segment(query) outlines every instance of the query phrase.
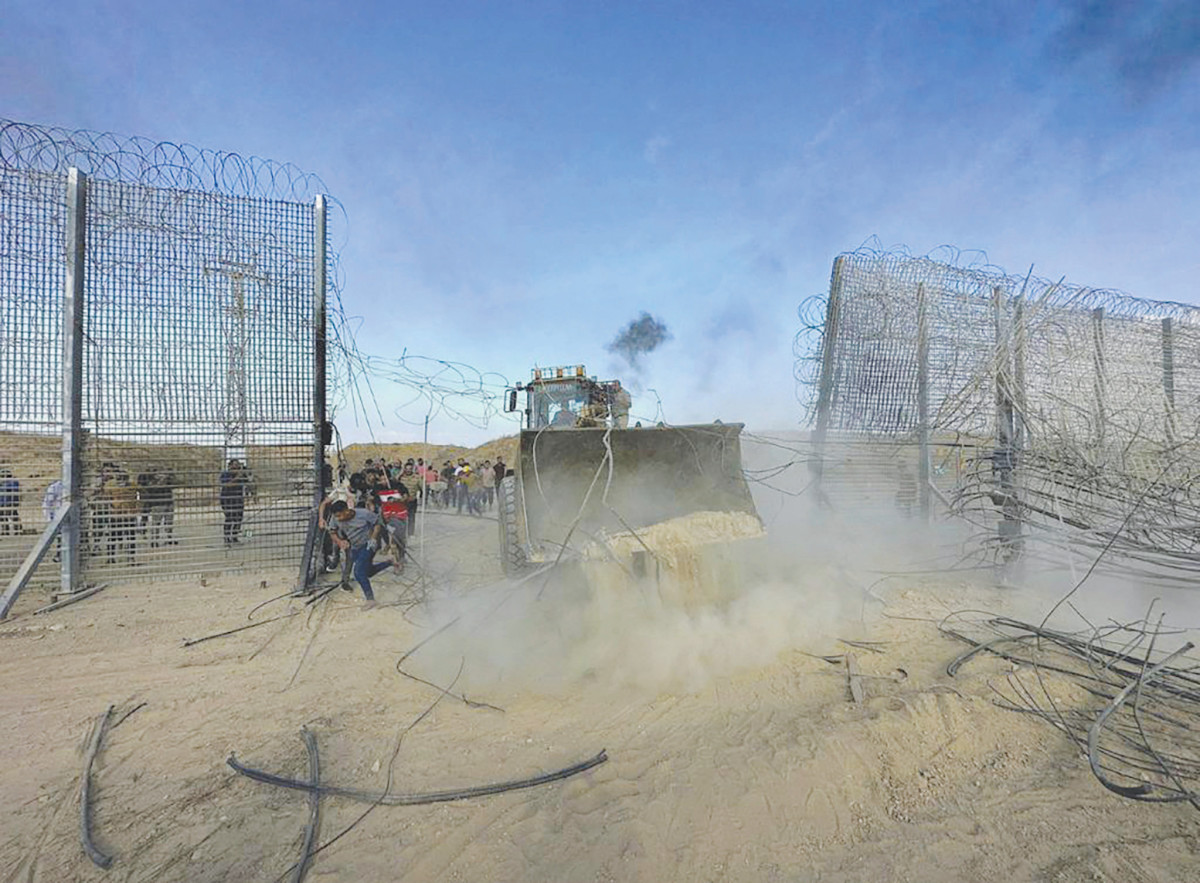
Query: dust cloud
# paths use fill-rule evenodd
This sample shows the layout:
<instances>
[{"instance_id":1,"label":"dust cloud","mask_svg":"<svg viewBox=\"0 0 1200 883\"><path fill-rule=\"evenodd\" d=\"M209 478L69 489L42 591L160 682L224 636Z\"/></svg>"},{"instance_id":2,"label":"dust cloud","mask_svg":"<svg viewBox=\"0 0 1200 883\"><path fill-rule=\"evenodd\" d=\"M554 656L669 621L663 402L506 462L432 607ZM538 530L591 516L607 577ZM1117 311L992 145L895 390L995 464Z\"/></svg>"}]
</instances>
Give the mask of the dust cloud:
<instances>
[{"instance_id":1,"label":"dust cloud","mask_svg":"<svg viewBox=\"0 0 1200 883\"><path fill-rule=\"evenodd\" d=\"M468 692L486 690L491 697L527 691L565 695L580 687L634 694L687 693L702 690L714 680L768 665L786 651L836 652L836 638L861 636L880 608L878 595L870 589L882 572L918 568L949 541L919 519L907 518L888 506L829 512L801 491L811 478L802 465L775 476L769 485L750 483L767 537L733 541L711 548L708 571L721 574L720 586L698 588L697 595L717 598L710 603L692 603L664 590L662 580L628 578L615 567L604 580L586 566L564 565L520 582L503 582L468 592L449 592L435 600L426 614L431 630L452 623L413 658L414 672L442 684L462 669L459 685ZM778 451L742 440L746 467L750 471L776 464Z\"/></svg>"},{"instance_id":2,"label":"dust cloud","mask_svg":"<svg viewBox=\"0 0 1200 883\"><path fill-rule=\"evenodd\" d=\"M1026 563L1003 575L979 552L980 526L944 516L929 523L896 502L888 481L903 487L903 478L882 472L872 491L819 503L804 458L749 436L742 438L744 464L766 536L705 545L704 577L683 591L667 576L636 578L617 567L595 568L586 561L563 565L519 582L502 582L470 591L447 591L425 613L431 629L453 623L414 658L414 671L439 683L449 682L462 667L460 687L501 697L529 692L566 696L579 689L634 696L699 692L716 680L767 666L793 650L819 654L841 652L836 638L864 637L891 598L914 587L930 597L961 597L967 587L988 611L1038 623L1087 571L1093 554L1030 544ZM1071 632L1111 621L1129 622L1166 613L1166 624L1188 630L1200 625L1197 593L1191 589L1098 569L1055 615L1048 625ZM626 513L639 511L638 500L624 500ZM798 461L779 472L790 457Z\"/></svg>"},{"instance_id":3,"label":"dust cloud","mask_svg":"<svg viewBox=\"0 0 1200 883\"><path fill-rule=\"evenodd\" d=\"M580 570L562 568L522 586L503 584L465 596L444 599L436 608L438 621L458 620L454 626L422 652L421 663L442 676L453 675L463 659L462 683L469 689L559 693L583 685L650 693L699 691L712 679L770 663L782 651L819 637L824 627L845 617L844 605L818 570L798 574L792 580L763 582L741 588L727 604L690 610L664 602L651 588L634 586L625 591L593 591Z\"/></svg>"}]
</instances>

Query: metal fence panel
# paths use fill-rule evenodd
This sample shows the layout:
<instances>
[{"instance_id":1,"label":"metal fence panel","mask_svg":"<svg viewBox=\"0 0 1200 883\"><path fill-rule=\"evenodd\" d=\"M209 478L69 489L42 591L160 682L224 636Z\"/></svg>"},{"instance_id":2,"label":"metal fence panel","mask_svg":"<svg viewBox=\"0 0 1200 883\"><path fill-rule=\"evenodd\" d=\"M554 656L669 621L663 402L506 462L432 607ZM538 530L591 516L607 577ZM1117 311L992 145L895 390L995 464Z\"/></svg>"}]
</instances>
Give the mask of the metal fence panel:
<instances>
[{"instance_id":1,"label":"metal fence panel","mask_svg":"<svg viewBox=\"0 0 1200 883\"><path fill-rule=\"evenodd\" d=\"M62 292L66 192L62 175L40 172L23 172L0 167L0 574L12 575L27 555L46 521L42 505L45 490L60 476L61 424ZM56 566L48 559L37 572L39 582L57 581Z\"/></svg>"},{"instance_id":2,"label":"metal fence panel","mask_svg":"<svg viewBox=\"0 0 1200 883\"><path fill-rule=\"evenodd\" d=\"M89 581L136 575L149 578L295 562L301 553L317 483L314 455L316 337L314 287L319 228L309 190L316 181L290 167L187 147L0 122L0 464L19 482L20 536L0 536L0 574L11 575L48 519L39 504L62 470L62 339L67 171L77 165L91 174L87 181L82 373L81 504L82 576ZM54 576L44 565L38 579Z\"/></svg>"},{"instance_id":3,"label":"metal fence panel","mask_svg":"<svg viewBox=\"0 0 1200 883\"><path fill-rule=\"evenodd\" d=\"M936 483L965 515L998 520L1000 545L1015 540L1024 528L1071 533L1073 542L1114 551L1156 570L1200 568L1200 311L1199 307L1137 299L1120 293L1006 275L992 268L969 268L905 254L862 251L838 257L829 296L837 311L807 303L801 316L836 315L836 323L821 327L813 317L797 341L797 357L820 369L796 366L811 419L818 428L827 498L836 498L838 477L852 475L855 488L875 485L879 495L899 486L898 499L907 499L911 456L879 455L880 446L917 446L922 440L919 419L918 296L925 298L929 346L925 379L931 413L925 441L933 448ZM851 471L848 466L866 447L877 452L870 459L884 465Z\"/></svg>"}]
</instances>

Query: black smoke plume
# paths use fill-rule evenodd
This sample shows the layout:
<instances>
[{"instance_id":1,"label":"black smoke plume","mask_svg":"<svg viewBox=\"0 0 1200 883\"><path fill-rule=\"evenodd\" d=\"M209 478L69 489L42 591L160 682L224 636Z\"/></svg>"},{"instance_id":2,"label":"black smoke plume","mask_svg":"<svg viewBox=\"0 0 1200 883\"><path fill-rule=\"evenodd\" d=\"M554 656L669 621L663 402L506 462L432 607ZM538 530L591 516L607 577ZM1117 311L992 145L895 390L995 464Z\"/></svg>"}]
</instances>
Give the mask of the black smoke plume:
<instances>
[{"instance_id":1,"label":"black smoke plume","mask_svg":"<svg viewBox=\"0 0 1200 883\"><path fill-rule=\"evenodd\" d=\"M639 317L628 324L606 347L607 351L617 354L626 360L631 367L638 368L640 357L653 351L665 342L671 339L671 335L665 323L646 312L642 312Z\"/></svg>"}]
</instances>

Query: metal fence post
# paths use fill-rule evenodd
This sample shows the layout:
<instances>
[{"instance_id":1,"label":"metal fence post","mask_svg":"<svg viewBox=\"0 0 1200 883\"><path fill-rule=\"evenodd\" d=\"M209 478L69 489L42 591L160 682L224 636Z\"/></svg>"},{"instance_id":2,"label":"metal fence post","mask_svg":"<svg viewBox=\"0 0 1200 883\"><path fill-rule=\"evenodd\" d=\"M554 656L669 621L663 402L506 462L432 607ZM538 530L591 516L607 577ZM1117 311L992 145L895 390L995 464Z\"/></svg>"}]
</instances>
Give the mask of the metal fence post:
<instances>
[{"instance_id":1,"label":"metal fence post","mask_svg":"<svg viewBox=\"0 0 1200 883\"><path fill-rule=\"evenodd\" d=\"M87 209L87 177L75 167L68 170L65 242L66 262L63 298L62 385L62 503L72 507L61 529L61 587L64 592L74 591L81 572L82 556L80 523L82 506L82 379Z\"/></svg>"},{"instance_id":2,"label":"metal fence post","mask_svg":"<svg viewBox=\"0 0 1200 883\"><path fill-rule=\"evenodd\" d=\"M1004 291L999 285L993 288L993 305L995 329L995 365L997 444L993 457L992 466L998 489L996 497L1001 513L999 532L1002 562L1006 567L1020 556L1022 531L1020 503L1017 493L1016 473L1018 456L1015 446L1015 427L1012 391L1012 351L1010 330L1006 325L1004 311Z\"/></svg>"},{"instance_id":3,"label":"metal fence post","mask_svg":"<svg viewBox=\"0 0 1200 883\"><path fill-rule=\"evenodd\" d=\"M1166 411L1165 416L1165 435L1168 448L1175 445L1175 419L1174 346L1173 321L1171 317L1162 319L1162 379L1165 398Z\"/></svg>"},{"instance_id":4,"label":"metal fence post","mask_svg":"<svg viewBox=\"0 0 1200 883\"><path fill-rule=\"evenodd\" d=\"M931 431L929 409L929 337L927 295L925 284L921 281L917 288L917 339L916 344L917 378L918 440L918 497L921 514L926 520L931 516L931 482L932 478L931 449Z\"/></svg>"},{"instance_id":5,"label":"metal fence post","mask_svg":"<svg viewBox=\"0 0 1200 883\"><path fill-rule=\"evenodd\" d=\"M1012 381L1012 354L1010 332L1006 325L1004 310L1003 289L997 285L993 290L993 304L995 335L995 391L997 430L997 440L1001 448L1011 450L1014 439L1014 427L1013 404L1011 387Z\"/></svg>"},{"instance_id":6,"label":"metal fence post","mask_svg":"<svg viewBox=\"0 0 1200 883\"><path fill-rule=\"evenodd\" d=\"M824 469L824 453L835 393L836 351L839 330L842 290L844 279L845 256L838 256L834 262L822 340L822 361L818 392L816 423L813 436L813 440L816 456L813 470L819 495Z\"/></svg>"},{"instance_id":7,"label":"metal fence post","mask_svg":"<svg viewBox=\"0 0 1200 883\"><path fill-rule=\"evenodd\" d=\"M1028 405L1026 375L1027 329L1025 311L1025 296L1023 290L1014 302L1013 315L1013 381L1012 398L1015 410L1014 421L1014 445L1017 451L1023 451L1028 443L1027 432L1027 411Z\"/></svg>"},{"instance_id":8,"label":"metal fence post","mask_svg":"<svg viewBox=\"0 0 1200 883\"><path fill-rule=\"evenodd\" d=\"M318 509L325 495L324 476L325 454L324 436L326 420L326 336L327 236L326 232L327 206L325 195L317 195L313 208L313 397L313 475L314 485L313 508L309 519L297 587L298 592L308 587L314 572L314 559L318 537Z\"/></svg>"},{"instance_id":9,"label":"metal fence post","mask_svg":"<svg viewBox=\"0 0 1200 883\"><path fill-rule=\"evenodd\" d=\"M325 489L323 479L325 459L325 448L324 439L327 416L326 387L327 313L327 203L324 195L317 195L314 205L314 279L313 302L314 340L314 385L313 392L314 418L314 479L319 493L323 499Z\"/></svg>"}]
</instances>

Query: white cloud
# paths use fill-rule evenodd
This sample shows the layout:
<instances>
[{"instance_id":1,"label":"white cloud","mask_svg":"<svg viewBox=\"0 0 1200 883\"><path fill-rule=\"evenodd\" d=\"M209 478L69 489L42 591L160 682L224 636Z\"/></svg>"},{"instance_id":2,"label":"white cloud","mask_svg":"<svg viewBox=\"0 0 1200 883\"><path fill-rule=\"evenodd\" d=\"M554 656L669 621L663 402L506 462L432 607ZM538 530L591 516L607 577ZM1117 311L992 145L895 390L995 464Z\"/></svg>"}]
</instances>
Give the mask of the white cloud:
<instances>
[{"instance_id":1,"label":"white cloud","mask_svg":"<svg viewBox=\"0 0 1200 883\"><path fill-rule=\"evenodd\" d=\"M652 165L656 165L663 153L672 143L671 139L663 135L655 135L646 141L644 146L643 153L644 159Z\"/></svg>"}]
</instances>

